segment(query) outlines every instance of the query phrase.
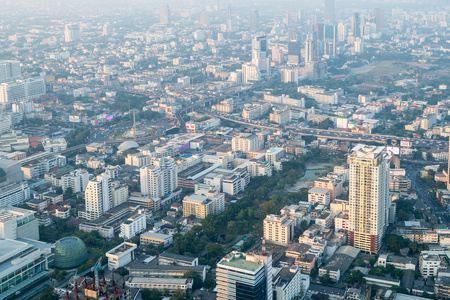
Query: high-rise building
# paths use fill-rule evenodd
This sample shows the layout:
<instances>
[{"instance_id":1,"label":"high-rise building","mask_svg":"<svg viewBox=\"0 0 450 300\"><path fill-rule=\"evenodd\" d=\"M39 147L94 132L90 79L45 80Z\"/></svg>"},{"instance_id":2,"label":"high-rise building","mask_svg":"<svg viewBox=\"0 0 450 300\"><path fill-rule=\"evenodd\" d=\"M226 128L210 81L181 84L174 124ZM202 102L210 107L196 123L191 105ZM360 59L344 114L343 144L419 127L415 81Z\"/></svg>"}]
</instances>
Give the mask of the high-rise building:
<instances>
[{"instance_id":1,"label":"high-rise building","mask_svg":"<svg viewBox=\"0 0 450 300\"><path fill-rule=\"evenodd\" d=\"M164 25L166 25L170 24L170 12L168 4L161 4L160 9L160 23Z\"/></svg>"},{"instance_id":2,"label":"high-rise building","mask_svg":"<svg viewBox=\"0 0 450 300\"><path fill-rule=\"evenodd\" d=\"M244 253L233 251L220 260L216 267L217 297L218 300L240 299L264 299L273 300L272 283L272 255L268 254Z\"/></svg>"},{"instance_id":3,"label":"high-rise building","mask_svg":"<svg viewBox=\"0 0 450 300\"><path fill-rule=\"evenodd\" d=\"M305 63L314 62L318 61L319 59L319 44L318 42L311 39L307 39L305 45Z\"/></svg>"},{"instance_id":4,"label":"high-rise building","mask_svg":"<svg viewBox=\"0 0 450 300\"><path fill-rule=\"evenodd\" d=\"M448 168L447 173L448 171L447 175L448 173L447 178L447 189L450 189L450 138L449 141L449 153Z\"/></svg>"},{"instance_id":5,"label":"high-rise building","mask_svg":"<svg viewBox=\"0 0 450 300\"><path fill-rule=\"evenodd\" d=\"M349 170L349 204L350 208L349 215L349 244L364 251L372 253L377 253L381 246L382 239L388 225L388 214L390 202L389 197L389 161L390 157L385 153L385 148L380 146L378 147L359 144L353 150L348 158Z\"/></svg>"},{"instance_id":6,"label":"high-rise building","mask_svg":"<svg viewBox=\"0 0 450 300\"><path fill-rule=\"evenodd\" d=\"M385 28L384 27L384 10L380 8L374 8L373 10L373 14L375 21L377 29Z\"/></svg>"},{"instance_id":7,"label":"high-rise building","mask_svg":"<svg viewBox=\"0 0 450 300\"><path fill-rule=\"evenodd\" d=\"M269 241L277 243L286 244L290 243L293 239L294 235L294 222L286 215L275 215L267 215L263 222L264 238Z\"/></svg>"},{"instance_id":8,"label":"high-rise building","mask_svg":"<svg viewBox=\"0 0 450 300\"><path fill-rule=\"evenodd\" d=\"M231 3L228 3L227 8L227 30L228 32L232 32L233 30L232 13L231 10Z\"/></svg>"},{"instance_id":9,"label":"high-rise building","mask_svg":"<svg viewBox=\"0 0 450 300\"><path fill-rule=\"evenodd\" d=\"M252 40L252 64L256 66L260 71L262 76L270 76L270 57L268 56L267 37L263 35L261 36L254 36Z\"/></svg>"},{"instance_id":10,"label":"high-rise building","mask_svg":"<svg viewBox=\"0 0 450 300\"><path fill-rule=\"evenodd\" d=\"M346 40L347 38L347 25L342 22L341 21L338 25L337 30L338 32L338 36L337 40L338 42L342 42Z\"/></svg>"},{"instance_id":11,"label":"high-rise building","mask_svg":"<svg viewBox=\"0 0 450 300\"><path fill-rule=\"evenodd\" d=\"M0 207L10 206L14 206L22 204L30 198L30 189L27 182L24 179L24 174L21 168L21 164L13 161L2 159L0 162Z\"/></svg>"},{"instance_id":12,"label":"high-rise building","mask_svg":"<svg viewBox=\"0 0 450 300\"><path fill-rule=\"evenodd\" d=\"M325 23L328 24L334 24L334 0L325 0L324 3L324 15Z\"/></svg>"},{"instance_id":13,"label":"high-rise building","mask_svg":"<svg viewBox=\"0 0 450 300\"><path fill-rule=\"evenodd\" d=\"M14 103L22 101L27 101L36 98L38 98L46 93L45 83L43 78L29 78L27 79L19 80L0 84L0 103Z\"/></svg>"},{"instance_id":14,"label":"high-rise building","mask_svg":"<svg viewBox=\"0 0 450 300\"><path fill-rule=\"evenodd\" d=\"M200 13L200 24L201 24L206 27L208 27L210 24L210 19L208 11L204 10Z\"/></svg>"},{"instance_id":15,"label":"high-rise building","mask_svg":"<svg viewBox=\"0 0 450 300\"><path fill-rule=\"evenodd\" d=\"M112 34L112 27L110 23L108 22L106 22L103 27L103 30L102 35L105 36L111 36Z\"/></svg>"},{"instance_id":16,"label":"high-rise building","mask_svg":"<svg viewBox=\"0 0 450 300\"><path fill-rule=\"evenodd\" d=\"M64 192L65 191L70 187L71 188L73 193L76 193L85 192L86 189L89 182L89 173L85 170L79 169L64 175L62 176L61 177L61 186Z\"/></svg>"},{"instance_id":17,"label":"high-rise building","mask_svg":"<svg viewBox=\"0 0 450 300\"><path fill-rule=\"evenodd\" d=\"M21 78L21 68L20 63L19 61L7 60L4 60L0 61L0 83L8 82L17 80Z\"/></svg>"},{"instance_id":18,"label":"high-rise building","mask_svg":"<svg viewBox=\"0 0 450 300\"><path fill-rule=\"evenodd\" d=\"M232 138L232 150L238 152L238 151L243 152L247 152L251 150L259 150L259 141L257 136L253 134L243 133L240 135Z\"/></svg>"},{"instance_id":19,"label":"high-rise building","mask_svg":"<svg viewBox=\"0 0 450 300\"><path fill-rule=\"evenodd\" d=\"M301 51L302 47L300 42L295 40L296 41L289 41L288 44L288 64L292 64L296 65L300 63L301 61Z\"/></svg>"},{"instance_id":20,"label":"high-rise building","mask_svg":"<svg viewBox=\"0 0 450 300\"><path fill-rule=\"evenodd\" d=\"M359 13L355 13L353 20L353 37L361 37L361 22L360 15Z\"/></svg>"},{"instance_id":21,"label":"high-rise building","mask_svg":"<svg viewBox=\"0 0 450 300\"><path fill-rule=\"evenodd\" d=\"M65 27L64 38L65 36L65 42L73 42L80 41L81 39L81 34L80 25L78 24L66 24Z\"/></svg>"},{"instance_id":22,"label":"high-rise building","mask_svg":"<svg viewBox=\"0 0 450 300\"><path fill-rule=\"evenodd\" d=\"M252 9L250 13L250 30L251 32L255 32L258 30L259 26L259 14L258 10L254 9Z\"/></svg>"},{"instance_id":23,"label":"high-rise building","mask_svg":"<svg viewBox=\"0 0 450 300\"><path fill-rule=\"evenodd\" d=\"M159 198L165 196L173 191L177 188L178 184L178 179L177 166L174 160L169 157L164 158L155 158L151 160L151 164L143 167L140 170L141 190L141 194L146 195L152 197L157 197Z\"/></svg>"},{"instance_id":24,"label":"high-rise building","mask_svg":"<svg viewBox=\"0 0 450 300\"><path fill-rule=\"evenodd\" d=\"M360 53L364 52L365 47L364 42L365 41L361 38L356 38L355 41L355 46L354 44L355 49L355 53Z\"/></svg>"},{"instance_id":25,"label":"high-rise building","mask_svg":"<svg viewBox=\"0 0 450 300\"><path fill-rule=\"evenodd\" d=\"M98 176L94 179L89 182L85 191L85 200L86 218L89 220L94 220L100 217L106 212L113 207L111 190L110 183L110 179L105 173Z\"/></svg>"}]
</instances>

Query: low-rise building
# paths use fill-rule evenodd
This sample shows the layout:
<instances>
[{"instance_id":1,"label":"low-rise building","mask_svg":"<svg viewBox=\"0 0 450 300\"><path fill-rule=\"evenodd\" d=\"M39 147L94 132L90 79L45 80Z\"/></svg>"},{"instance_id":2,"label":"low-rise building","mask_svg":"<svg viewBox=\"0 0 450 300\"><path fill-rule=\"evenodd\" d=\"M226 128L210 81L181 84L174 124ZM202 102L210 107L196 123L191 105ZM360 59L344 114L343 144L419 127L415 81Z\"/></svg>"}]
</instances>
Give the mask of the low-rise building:
<instances>
[{"instance_id":1,"label":"low-rise building","mask_svg":"<svg viewBox=\"0 0 450 300\"><path fill-rule=\"evenodd\" d=\"M140 235L140 244L143 245L147 245L152 244L158 246L156 245L163 244L165 248L169 246L174 243L173 242L173 237L170 235L158 233L145 232Z\"/></svg>"},{"instance_id":2,"label":"low-rise building","mask_svg":"<svg viewBox=\"0 0 450 300\"><path fill-rule=\"evenodd\" d=\"M137 247L137 245L133 243L125 242L106 252L106 256L108 259L108 268L111 272L112 271L120 267L123 267L129 263L133 260L134 260L134 251Z\"/></svg>"}]
</instances>

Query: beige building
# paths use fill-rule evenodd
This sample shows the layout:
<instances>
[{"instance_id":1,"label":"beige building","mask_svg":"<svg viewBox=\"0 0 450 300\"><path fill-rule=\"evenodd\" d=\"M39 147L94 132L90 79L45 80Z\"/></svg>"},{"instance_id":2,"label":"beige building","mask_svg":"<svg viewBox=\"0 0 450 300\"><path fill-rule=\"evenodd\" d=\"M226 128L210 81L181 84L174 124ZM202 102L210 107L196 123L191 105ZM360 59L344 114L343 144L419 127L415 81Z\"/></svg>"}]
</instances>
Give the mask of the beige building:
<instances>
[{"instance_id":1,"label":"beige building","mask_svg":"<svg viewBox=\"0 0 450 300\"><path fill-rule=\"evenodd\" d=\"M291 242L293 238L294 234L294 221L290 220L288 216L284 215L267 215L263 222L264 222L264 237L266 240L278 243L287 244Z\"/></svg>"},{"instance_id":2,"label":"beige building","mask_svg":"<svg viewBox=\"0 0 450 300\"><path fill-rule=\"evenodd\" d=\"M183 199L183 216L189 216L194 215L198 218L204 219L207 215L212 214L218 214L224 210L225 202L225 195L222 193L217 193L215 190L211 191L206 191L201 190L197 191L198 194L187 196Z\"/></svg>"},{"instance_id":3,"label":"beige building","mask_svg":"<svg viewBox=\"0 0 450 300\"><path fill-rule=\"evenodd\" d=\"M314 182L314 186L315 188L328 189L330 192L330 201L332 201L336 199L336 198L339 194L339 185L337 181L335 179L331 178L323 177L319 177L321 178L317 178Z\"/></svg>"},{"instance_id":4,"label":"beige building","mask_svg":"<svg viewBox=\"0 0 450 300\"><path fill-rule=\"evenodd\" d=\"M390 157L385 153L385 147L378 147L359 144L354 148L352 154L348 156L349 172L349 204L350 208L349 215L349 244L364 251L372 253L377 253L381 246L383 237L388 224L388 217L389 207L391 202L389 198L389 161Z\"/></svg>"},{"instance_id":5,"label":"beige building","mask_svg":"<svg viewBox=\"0 0 450 300\"><path fill-rule=\"evenodd\" d=\"M330 190L328 189L313 187L308 192L308 202L312 204L316 203L328 206L330 203Z\"/></svg>"}]
</instances>

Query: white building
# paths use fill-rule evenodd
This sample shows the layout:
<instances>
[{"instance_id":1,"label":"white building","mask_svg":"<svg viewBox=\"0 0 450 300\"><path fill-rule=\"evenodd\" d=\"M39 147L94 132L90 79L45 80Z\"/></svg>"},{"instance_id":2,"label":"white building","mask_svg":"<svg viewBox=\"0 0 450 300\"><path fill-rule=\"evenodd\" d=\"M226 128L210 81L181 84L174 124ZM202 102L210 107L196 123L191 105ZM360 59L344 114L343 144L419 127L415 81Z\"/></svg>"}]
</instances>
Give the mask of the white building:
<instances>
[{"instance_id":1,"label":"white building","mask_svg":"<svg viewBox=\"0 0 450 300\"><path fill-rule=\"evenodd\" d=\"M247 168L250 175L250 176L254 177L259 176L266 176L271 177L272 175L272 168L268 162L266 161L259 161L255 159L250 159L248 162Z\"/></svg>"},{"instance_id":2,"label":"white building","mask_svg":"<svg viewBox=\"0 0 450 300\"><path fill-rule=\"evenodd\" d=\"M441 260L438 254L427 254L421 253L421 255L419 259L419 268L421 273L423 277L437 276L439 268L441 267Z\"/></svg>"},{"instance_id":3,"label":"white building","mask_svg":"<svg viewBox=\"0 0 450 300\"><path fill-rule=\"evenodd\" d=\"M165 248L173 244L173 236L165 234L157 233L145 232L140 235L140 244L145 246L151 244L158 246L159 244L163 244Z\"/></svg>"},{"instance_id":4,"label":"white building","mask_svg":"<svg viewBox=\"0 0 450 300\"><path fill-rule=\"evenodd\" d=\"M13 82L9 82L0 84L0 103L14 103L22 101L27 101L36 98L38 98L46 93L45 83L43 78L27 78L29 79L18 80Z\"/></svg>"},{"instance_id":5,"label":"white building","mask_svg":"<svg viewBox=\"0 0 450 300\"><path fill-rule=\"evenodd\" d=\"M315 203L321 204L327 206L330 204L330 190L328 189L313 187L308 192L308 202L312 204L317 204Z\"/></svg>"},{"instance_id":6,"label":"white building","mask_svg":"<svg viewBox=\"0 0 450 300\"><path fill-rule=\"evenodd\" d=\"M28 185L27 181L24 180L24 174L21 170L19 163L4 159L0 159L0 170L2 170L4 174L0 183L0 207L10 206L14 206L22 204L27 200L30 199L30 189Z\"/></svg>"},{"instance_id":7,"label":"white building","mask_svg":"<svg viewBox=\"0 0 450 300\"><path fill-rule=\"evenodd\" d=\"M269 118L270 122L274 122L274 123L283 125L284 124L291 122L292 116L291 111L289 110L280 110L274 109L272 113L271 112Z\"/></svg>"},{"instance_id":8,"label":"white building","mask_svg":"<svg viewBox=\"0 0 450 300\"><path fill-rule=\"evenodd\" d=\"M388 224L388 213L390 204L389 191L389 156L385 154L385 148L358 144L353 150L352 154L348 157L349 171L349 204L350 208L349 215L350 219L349 238L349 244L364 251L373 253L377 253L381 246L383 237Z\"/></svg>"},{"instance_id":9,"label":"white building","mask_svg":"<svg viewBox=\"0 0 450 300\"><path fill-rule=\"evenodd\" d=\"M20 63L19 61L9 60L1 60L0 63L0 83L9 82L17 80L21 78L21 68Z\"/></svg>"},{"instance_id":10,"label":"white building","mask_svg":"<svg viewBox=\"0 0 450 300\"><path fill-rule=\"evenodd\" d=\"M132 243L126 242L125 242L106 252L106 256L108 259L108 269L111 271L124 266L131 262L134 258L134 250L137 249L137 245Z\"/></svg>"},{"instance_id":11,"label":"white building","mask_svg":"<svg viewBox=\"0 0 450 300\"><path fill-rule=\"evenodd\" d=\"M283 267L279 272L274 274L273 290L275 295L274 300L291 300L299 296L301 297L304 296L309 287L310 283L310 276L306 274L302 274L300 269L295 266L289 267Z\"/></svg>"},{"instance_id":12,"label":"white building","mask_svg":"<svg viewBox=\"0 0 450 300\"><path fill-rule=\"evenodd\" d=\"M123 223L121 225L121 229L120 234L119 236L125 239L130 239L139 234L146 229L146 215L140 212L134 215L129 218Z\"/></svg>"},{"instance_id":13,"label":"white building","mask_svg":"<svg viewBox=\"0 0 450 300\"><path fill-rule=\"evenodd\" d=\"M215 190L208 191L202 190L198 190L195 194L188 196L184 197L183 202L183 215L186 216L194 215L198 218L204 219L207 215L212 214L216 215L221 213L225 207L225 196L223 193L219 193Z\"/></svg>"},{"instance_id":14,"label":"white building","mask_svg":"<svg viewBox=\"0 0 450 300\"><path fill-rule=\"evenodd\" d=\"M271 147L266 151L265 156L266 161L272 166L274 166L276 162L277 162L282 158L285 156L285 152L284 148Z\"/></svg>"},{"instance_id":15,"label":"white building","mask_svg":"<svg viewBox=\"0 0 450 300\"><path fill-rule=\"evenodd\" d=\"M73 171L68 174L61 176L61 184L63 191L66 191L69 187L71 188L73 193L84 193L86 189L89 182L89 174L86 170L78 169Z\"/></svg>"},{"instance_id":16,"label":"white building","mask_svg":"<svg viewBox=\"0 0 450 300\"><path fill-rule=\"evenodd\" d=\"M65 30L64 34L65 42L73 42L80 41L81 39L81 34L80 25L78 24L66 24L65 26Z\"/></svg>"},{"instance_id":17,"label":"white building","mask_svg":"<svg viewBox=\"0 0 450 300\"><path fill-rule=\"evenodd\" d=\"M39 240L39 223L35 216L35 211L14 207L9 206L0 208L0 240L9 239L14 240L18 238L25 238L35 240Z\"/></svg>"},{"instance_id":18,"label":"white building","mask_svg":"<svg viewBox=\"0 0 450 300\"><path fill-rule=\"evenodd\" d=\"M140 168L141 194L146 195L153 197L163 197L172 192L178 187L178 178L177 165L173 159L169 157L164 158L155 158L151 160L151 164Z\"/></svg>"},{"instance_id":19,"label":"white building","mask_svg":"<svg viewBox=\"0 0 450 300\"><path fill-rule=\"evenodd\" d=\"M56 138L52 139L50 138L47 138L43 139L41 143L42 143L43 147L46 152L59 152L67 149L67 143L65 139L63 138Z\"/></svg>"},{"instance_id":20,"label":"white building","mask_svg":"<svg viewBox=\"0 0 450 300\"><path fill-rule=\"evenodd\" d=\"M299 73L297 69L289 70L291 69L282 69L281 72L281 81L284 83L289 83L291 82L298 83L299 77Z\"/></svg>"},{"instance_id":21,"label":"white building","mask_svg":"<svg viewBox=\"0 0 450 300\"><path fill-rule=\"evenodd\" d=\"M293 239L294 235L294 222L286 215L267 215L263 222L264 238L268 241L277 243L286 244L290 243Z\"/></svg>"},{"instance_id":22,"label":"white building","mask_svg":"<svg viewBox=\"0 0 450 300\"><path fill-rule=\"evenodd\" d=\"M236 152L240 151L241 152L247 152L251 150L260 150L260 144L257 136L252 134L246 133L242 133L238 136L232 138L232 150Z\"/></svg>"},{"instance_id":23,"label":"white building","mask_svg":"<svg viewBox=\"0 0 450 300\"><path fill-rule=\"evenodd\" d=\"M246 63L242 65L242 82L248 84L248 83L257 82L261 80L261 73L257 66L250 63Z\"/></svg>"},{"instance_id":24,"label":"white building","mask_svg":"<svg viewBox=\"0 0 450 300\"><path fill-rule=\"evenodd\" d=\"M30 179L42 176L45 174L50 172L50 170L56 167L61 167L65 166L67 162L66 157L61 155L49 154L50 155L43 156L24 164L21 168L23 172L26 179Z\"/></svg>"},{"instance_id":25,"label":"white building","mask_svg":"<svg viewBox=\"0 0 450 300\"><path fill-rule=\"evenodd\" d=\"M125 164L141 168L142 167L150 164L151 162L152 157L149 155L145 155L138 153L134 154L128 154L126 158L125 159Z\"/></svg>"},{"instance_id":26,"label":"white building","mask_svg":"<svg viewBox=\"0 0 450 300\"><path fill-rule=\"evenodd\" d=\"M110 209L112 208L112 196L109 177L105 173L98 176L94 179L89 182L85 191L85 200L86 218L89 220L95 220L101 216Z\"/></svg>"}]
</instances>

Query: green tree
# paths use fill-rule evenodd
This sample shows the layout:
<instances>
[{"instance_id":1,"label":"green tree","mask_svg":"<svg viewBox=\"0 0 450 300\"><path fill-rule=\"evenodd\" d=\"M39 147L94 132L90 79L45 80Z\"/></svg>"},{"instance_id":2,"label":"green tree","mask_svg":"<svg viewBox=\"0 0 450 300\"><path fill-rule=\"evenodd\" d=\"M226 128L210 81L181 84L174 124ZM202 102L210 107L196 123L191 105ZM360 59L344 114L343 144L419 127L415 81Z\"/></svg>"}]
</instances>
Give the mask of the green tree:
<instances>
[{"instance_id":1,"label":"green tree","mask_svg":"<svg viewBox=\"0 0 450 300\"><path fill-rule=\"evenodd\" d=\"M319 277L319 281L324 284L330 283L332 281L330 275L327 273Z\"/></svg>"},{"instance_id":2,"label":"green tree","mask_svg":"<svg viewBox=\"0 0 450 300\"><path fill-rule=\"evenodd\" d=\"M201 287L202 283L202 279L198 273L194 271L187 271L183 276L183 278L191 278L194 280L193 285L193 290L195 290Z\"/></svg>"},{"instance_id":3,"label":"green tree","mask_svg":"<svg viewBox=\"0 0 450 300\"><path fill-rule=\"evenodd\" d=\"M346 281L348 284L363 283L365 282L364 275L362 272L358 270L354 270L346 277Z\"/></svg>"},{"instance_id":4,"label":"green tree","mask_svg":"<svg viewBox=\"0 0 450 300\"><path fill-rule=\"evenodd\" d=\"M184 291L178 288L178 289L175 290L173 294L170 298L170 300L178 300L185 299L186 297L186 295Z\"/></svg>"},{"instance_id":5,"label":"green tree","mask_svg":"<svg viewBox=\"0 0 450 300\"><path fill-rule=\"evenodd\" d=\"M115 268L114 273L118 274L123 277L127 275L129 275L129 271L124 267L120 267L116 269Z\"/></svg>"},{"instance_id":6,"label":"green tree","mask_svg":"<svg viewBox=\"0 0 450 300\"><path fill-rule=\"evenodd\" d=\"M151 289L153 290L147 289L143 289L141 292L143 300L160 300L162 297L162 295L160 291L156 289Z\"/></svg>"},{"instance_id":7,"label":"green tree","mask_svg":"<svg viewBox=\"0 0 450 300\"><path fill-rule=\"evenodd\" d=\"M59 300L59 297L56 293L55 295L54 289L53 287L49 287L45 289L40 293L40 295L38 299L41 300Z\"/></svg>"}]
</instances>

